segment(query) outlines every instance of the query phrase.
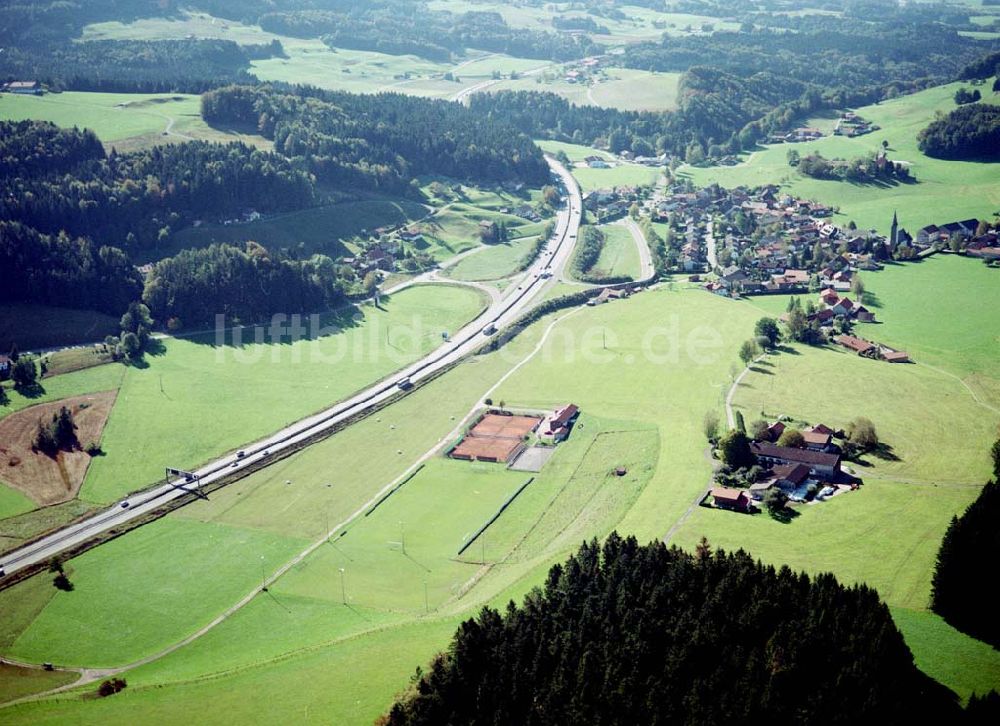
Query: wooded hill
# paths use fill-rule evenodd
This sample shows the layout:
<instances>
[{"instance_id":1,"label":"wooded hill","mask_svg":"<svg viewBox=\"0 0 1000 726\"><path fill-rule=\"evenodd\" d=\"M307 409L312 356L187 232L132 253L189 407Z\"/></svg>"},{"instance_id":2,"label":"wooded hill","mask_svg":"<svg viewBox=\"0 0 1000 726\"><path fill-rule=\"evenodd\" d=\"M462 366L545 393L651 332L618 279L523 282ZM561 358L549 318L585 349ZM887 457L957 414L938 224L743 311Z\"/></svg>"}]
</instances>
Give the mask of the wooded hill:
<instances>
[{"instance_id":1,"label":"wooded hill","mask_svg":"<svg viewBox=\"0 0 1000 726\"><path fill-rule=\"evenodd\" d=\"M437 658L384 719L387 724L508 724L592 723L596 724L921 723L962 717L954 695L919 672L887 608L875 591L863 586L844 587L830 574L813 577L763 565L744 552L711 551L705 542L694 555L658 542L645 546L612 534L604 544L587 543L564 564L552 567L543 588L529 592L520 608L511 602L503 613L487 608L460 626L448 650Z\"/></svg>"}]
</instances>

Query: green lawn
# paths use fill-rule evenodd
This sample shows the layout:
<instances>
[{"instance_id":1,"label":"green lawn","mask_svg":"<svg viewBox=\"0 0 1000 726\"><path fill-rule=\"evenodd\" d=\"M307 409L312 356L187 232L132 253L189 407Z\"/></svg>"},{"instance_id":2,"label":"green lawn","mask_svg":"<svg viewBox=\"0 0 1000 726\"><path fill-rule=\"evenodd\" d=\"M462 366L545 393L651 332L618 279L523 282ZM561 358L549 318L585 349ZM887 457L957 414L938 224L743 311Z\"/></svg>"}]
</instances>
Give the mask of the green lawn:
<instances>
[{"instance_id":1,"label":"green lawn","mask_svg":"<svg viewBox=\"0 0 1000 726\"><path fill-rule=\"evenodd\" d=\"M546 152L551 154L555 154L561 151L565 153L571 162L580 162L588 156L597 156L606 159L610 159L614 157L607 151L588 146L548 140L540 140L536 139L536 144Z\"/></svg>"},{"instance_id":2,"label":"green lawn","mask_svg":"<svg viewBox=\"0 0 1000 726\"><path fill-rule=\"evenodd\" d=\"M461 260L448 270L448 276L460 280L480 281L506 278L518 271L519 266L535 244L538 235L532 235L515 239L501 244L486 246L480 251Z\"/></svg>"},{"instance_id":3,"label":"green lawn","mask_svg":"<svg viewBox=\"0 0 1000 726\"><path fill-rule=\"evenodd\" d=\"M0 406L0 418L32 405L84 394L115 389L120 386L126 372L125 367L120 365L103 365L50 378L44 378L39 381L39 390L27 396L9 386L6 390L10 400L6 405Z\"/></svg>"},{"instance_id":4,"label":"green lawn","mask_svg":"<svg viewBox=\"0 0 1000 726\"><path fill-rule=\"evenodd\" d=\"M244 224L227 226L209 225L182 230L171 237L169 247L146 251L145 256L140 255L139 262L153 260L173 255L182 249L203 247L213 243L240 244L250 239L271 248L301 249L305 254L322 253L334 258L351 254L343 245L344 240L381 226L399 225L426 215L428 208L413 201L388 199L344 202L280 215Z\"/></svg>"},{"instance_id":5,"label":"green lawn","mask_svg":"<svg viewBox=\"0 0 1000 726\"><path fill-rule=\"evenodd\" d=\"M260 583L262 570L272 571L305 546L304 540L247 529L167 517L73 559L67 571L76 588L71 592L57 592L7 650L11 656L32 662L52 661L61 665L107 666L125 663L164 648L197 629ZM35 598L17 598L21 583L8 590L13 607L34 606Z\"/></svg>"},{"instance_id":6,"label":"green lawn","mask_svg":"<svg viewBox=\"0 0 1000 726\"><path fill-rule=\"evenodd\" d=\"M21 493L10 488L0 480L0 520L4 520L33 510L37 507L33 502Z\"/></svg>"},{"instance_id":7,"label":"green lawn","mask_svg":"<svg viewBox=\"0 0 1000 726\"><path fill-rule=\"evenodd\" d=\"M963 84L953 83L859 109L858 114L880 125L882 130L854 139L829 136L815 142L789 145L777 144L756 152L744 163L732 167L682 168L681 175L688 175L699 187L716 182L724 186L778 184L791 195L818 200L841 208L834 220L842 225L853 219L862 229L872 227L888 234L893 211L897 212L901 226L913 233L927 224L940 224L971 217L988 218L1000 207L1000 165L992 163L949 161L926 157L917 148L916 134L933 120L936 112L954 110L953 94ZM871 153L881 146L882 140L888 140L890 159L909 162L918 183L882 187L806 178L787 164L786 153L793 148L803 155L817 150L828 158L851 158ZM831 130L832 117L807 120L806 125L820 125ZM999 97L989 92L987 84L986 100L995 102Z\"/></svg>"},{"instance_id":8,"label":"green lawn","mask_svg":"<svg viewBox=\"0 0 1000 726\"><path fill-rule=\"evenodd\" d=\"M637 280L641 275L641 268L638 249L636 243L628 229L621 225L603 225L601 228L605 235L605 243L600 256L593 271L610 276L627 275Z\"/></svg>"},{"instance_id":9,"label":"green lawn","mask_svg":"<svg viewBox=\"0 0 1000 726\"><path fill-rule=\"evenodd\" d=\"M42 96L21 96L5 94L0 99L0 120L16 120L33 119L49 121L61 127L76 127L92 129L103 142L124 151L139 147L187 138L221 141L242 140L257 146L269 147L271 143L257 135L209 127L200 116L200 96L184 94L145 94L74 92L67 91L62 93L49 93ZM165 130L172 119L172 136L165 135Z\"/></svg>"},{"instance_id":10,"label":"green lawn","mask_svg":"<svg viewBox=\"0 0 1000 726\"><path fill-rule=\"evenodd\" d=\"M77 673L57 672L48 672L38 669L21 668L0 663L0 704L36 693L45 691L74 682L78 677Z\"/></svg>"},{"instance_id":11,"label":"green lawn","mask_svg":"<svg viewBox=\"0 0 1000 726\"><path fill-rule=\"evenodd\" d=\"M12 723L65 721L113 723L174 718L183 707L208 723L289 712L292 696L304 717L345 722L370 721L382 712L415 668L444 647L455 624L487 601L501 606L541 581L548 566L584 539L618 529L648 542L682 519L706 484L710 469L699 421L706 410L720 410L739 346L762 311L750 303L734 303L697 290L660 288L603 306L564 313L534 357L490 394L509 405L548 408L573 400L584 412L574 433L522 495L486 532L484 549L475 545L457 562L457 547L524 478L491 466L434 460L369 517L355 520L344 537L322 547L229 621L190 646L129 674L129 691L116 702L55 699L5 712ZM695 508L671 540L690 547L705 533L714 546L745 548L763 559L874 585L890 604L922 668L962 695L996 681L997 657L918 610L926 606L931 566L945 525L974 498L986 468L984 440L996 427L958 382L926 367L882 365L832 351L796 348L750 376L735 400L751 421L761 407L839 425L854 415L869 415L902 461L874 461L862 489L807 508L791 524ZM477 357L368 420L176 513L167 521L189 523L188 548L203 548L212 527L278 540L318 540L330 522L341 522L435 443L443 443L480 396L538 343L550 315L496 354ZM69 647L67 630L50 627L63 593L45 605L46 587L33 586L9 628L16 636L40 606L43 614L16 642L36 633L38 650ZM157 548L144 547L138 558L81 569L73 578L88 595L134 567L159 572L158 554L172 546L167 532ZM116 594L85 617L100 620L105 606L128 614L125 623L163 598L156 589L149 603L133 603ZM176 598L201 585L197 576L175 578ZM344 668L364 684L341 689ZM198 602L204 619L223 603ZM341 604L340 567L350 608ZM610 474L619 465L629 473L621 479ZM482 558L495 566L484 571L475 564ZM865 282L880 294L875 275ZM302 683L311 684L303 704Z\"/></svg>"},{"instance_id":12,"label":"green lawn","mask_svg":"<svg viewBox=\"0 0 1000 726\"><path fill-rule=\"evenodd\" d=\"M29 350L103 340L107 335L119 333L118 318L93 311L72 309L21 303L7 303L0 307L0 350L9 351L14 342L22 350Z\"/></svg>"},{"instance_id":13,"label":"green lawn","mask_svg":"<svg viewBox=\"0 0 1000 726\"><path fill-rule=\"evenodd\" d=\"M483 308L481 293L458 286L420 286L399 292L381 311L369 305L361 309L365 323L315 340L304 339L290 344L249 344L215 347L213 334L203 339L165 339L163 355L147 356L148 368L128 368L116 403L105 430L102 445L107 455L93 460L80 496L88 501L107 502L161 478L164 466L190 468L339 400L419 358L440 344L442 330L454 332ZM254 334L247 328L245 341Z\"/></svg>"},{"instance_id":14,"label":"green lawn","mask_svg":"<svg viewBox=\"0 0 1000 726\"><path fill-rule=\"evenodd\" d=\"M660 169L624 162L607 169L583 167L575 167L572 172L584 193L598 189L606 189L621 186L636 186L651 185L655 183L661 173Z\"/></svg>"}]
</instances>

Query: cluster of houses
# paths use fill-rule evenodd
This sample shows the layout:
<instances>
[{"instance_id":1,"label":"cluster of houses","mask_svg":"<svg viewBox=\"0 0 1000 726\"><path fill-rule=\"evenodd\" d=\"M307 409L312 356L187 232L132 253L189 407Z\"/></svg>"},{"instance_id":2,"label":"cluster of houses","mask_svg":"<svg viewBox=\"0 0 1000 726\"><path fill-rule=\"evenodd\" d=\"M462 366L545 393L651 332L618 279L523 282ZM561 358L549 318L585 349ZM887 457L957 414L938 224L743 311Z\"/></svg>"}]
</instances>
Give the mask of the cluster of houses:
<instances>
[{"instance_id":1,"label":"cluster of houses","mask_svg":"<svg viewBox=\"0 0 1000 726\"><path fill-rule=\"evenodd\" d=\"M767 138L767 143L798 143L814 141L823 137L824 135L820 129L809 127L800 127L787 132L771 133Z\"/></svg>"},{"instance_id":2,"label":"cluster of houses","mask_svg":"<svg viewBox=\"0 0 1000 726\"><path fill-rule=\"evenodd\" d=\"M811 499L822 501L842 491L858 488L859 481L844 474L842 470L842 452L834 441L837 432L822 423L810 427L801 432L804 445L800 447L784 446L776 444L787 426L779 421L770 425L763 436L751 443L751 450L760 466L764 468L764 474L747 488L714 487L709 491L715 507L744 512L755 511L754 503L763 501L768 491L775 488L781 491L793 502L803 502Z\"/></svg>"},{"instance_id":3,"label":"cluster of houses","mask_svg":"<svg viewBox=\"0 0 1000 726\"><path fill-rule=\"evenodd\" d=\"M852 111L846 111L840 115L833 132L834 135L849 137L855 137L867 134L879 129L879 126L865 119Z\"/></svg>"},{"instance_id":4,"label":"cluster of houses","mask_svg":"<svg viewBox=\"0 0 1000 726\"><path fill-rule=\"evenodd\" d=\"M624 217L633 203L639 201L641 193L637 186L619 186L608 189L600 189L587 192L583 197L583 207L601 223Z\"/></svg>"},{"instance_id":5,"label":"cluster of houses","mask_svg":"<svg viewBox=\"0 0 1000 726\"><path fill-rule=\"evenodd\" d=\"M1000 232L995 229L980 229L980 220L973 218L952 222L942 225L929 225L920 229L917 234L916 242L927 247L949 245L956 239L959 243L958 248L967 255L981 258L989 262L1000 261Z\"/></svg>"}]
</instances>

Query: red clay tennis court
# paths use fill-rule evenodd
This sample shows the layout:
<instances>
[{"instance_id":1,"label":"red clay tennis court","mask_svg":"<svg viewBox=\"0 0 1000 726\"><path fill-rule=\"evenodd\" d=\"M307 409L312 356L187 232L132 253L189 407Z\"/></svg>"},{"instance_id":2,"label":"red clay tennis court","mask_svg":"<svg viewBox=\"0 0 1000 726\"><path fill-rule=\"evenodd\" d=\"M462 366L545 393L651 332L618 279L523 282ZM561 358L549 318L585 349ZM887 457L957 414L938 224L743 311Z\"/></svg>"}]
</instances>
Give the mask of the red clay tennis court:
<instances>
[{"instance_id":1,"label":"red clay tennis court","mask_svg":"<svg viewBox=\"0 0 1000 726\"><path fill-rule=\"evenodd\" d=\"M465 437L449 454L450 458L494 462L508 462L523 449L523 438L537 427L541 421L539 417L523 416L509 416L493 414L486 414L468 433Z\"/></svg>"}]
</instances>

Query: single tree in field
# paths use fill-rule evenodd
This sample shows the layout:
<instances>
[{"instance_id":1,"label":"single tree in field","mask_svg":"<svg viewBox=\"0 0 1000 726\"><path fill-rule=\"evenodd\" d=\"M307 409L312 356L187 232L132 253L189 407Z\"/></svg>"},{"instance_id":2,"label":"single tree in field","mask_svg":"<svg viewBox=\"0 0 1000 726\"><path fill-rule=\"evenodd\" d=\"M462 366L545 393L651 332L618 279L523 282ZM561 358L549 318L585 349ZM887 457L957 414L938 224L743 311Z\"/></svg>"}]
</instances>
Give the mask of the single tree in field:
<instances>
[{"instance_id":1,"label":"single tree in field","mask_svg":"<svg viewBox=\"0 0 1000 726\"><path fill-rule=\"evenodd\" d=\"M859 417L850 422L847 431L849 441L863 451L871 451L878 447L879 441L875 427L873 423L870 419L863 417Z\"/></svg>"},{"instance_id":2,"label":"single tree in field","mask_svg":"<svg viewBox=\"0 0 1000 726\"><path fill-rule=\"evenodd\" d=\"M132 361L140 357L142 350L142 344L138 335L132 332L125 332L121 338L120 347L122 355L128 360Z\"/></svg>"},{"instance_id":3,"label":"single tree in field","mask_svg":"<svg viewBox=\"0 0 1000 726\"><path fill-rule=\"evenodd\" d=\"M732 469L740 469L752 466L755 462L755 458L750 448L750 442L746 434L737 429L732 429L720 438L718 446L721 460Z\"/></svg>"},{"instance_id":4,"label":"single tree in field","mask_svg":"<svg viewBox=\"0 0 1000 726\"><path fill-rule=\"evenodd\" d=\"M150 314L149 308L144 304L139 302L131 302L120 320L120 327L123 333L132 333L136 335L139 340L141 346L145 346L153 326L153 320Z\"/></svg>"},{"instance_id":5,"label":"single tree in field","mask_svg":"<svg viewBox=\"0 0 1000 726\"><path fill-rule=\"evenodd\" d=\"M756 358L759 353L759 348L756 341L752 339L748 339L742 343L739 352L739 357L746 367Z\"/></svg>"},{"instance_id":6,"label":"single tree in field","mask_svg":"<svg viewBox=\"0 0 1000 726\"><path fill-rule=\"evenodd\" d=\"M735 416L735 421L736 429L745 434L746 433L746 429L744 417L741 411L736 411Z\"/></svg>"},{"instance_id":7,"label":"single tree in field","mask_svg":"<svg viewBox=\"0 0 1000 726\"><path fill-rule=\"evenodd\" d=\"M787 426L777 441L778 446L798 448L804 447L805 441L801 432L796 429Z\"/></svg>"},{"instance_id":8,"label":"single tree in field","mask_svg":"<svg viewBox=\"0 0 1000 726\"><path fill-rule=\"evenodd\" d=\"M780 340L780 330L777 321L772 318L766 317L758 320L755 325L755 335L759 337L767 340L767 347L774 348Z\"/></svg>"},{"instance_id":9,"label":"single tree in field","mask_svg":"<svg viewBox=\"0 0 1000 726\"><path fill-rule=\"evenodd\" d=\"M707 411L703 419L703 433L708 441L714 441L718 435L719 423L720 423L718 413L714 411Z\"/></svg>"}]
</instances>

